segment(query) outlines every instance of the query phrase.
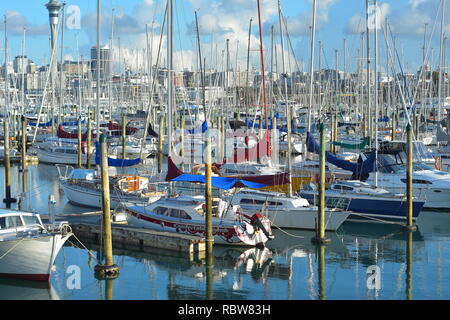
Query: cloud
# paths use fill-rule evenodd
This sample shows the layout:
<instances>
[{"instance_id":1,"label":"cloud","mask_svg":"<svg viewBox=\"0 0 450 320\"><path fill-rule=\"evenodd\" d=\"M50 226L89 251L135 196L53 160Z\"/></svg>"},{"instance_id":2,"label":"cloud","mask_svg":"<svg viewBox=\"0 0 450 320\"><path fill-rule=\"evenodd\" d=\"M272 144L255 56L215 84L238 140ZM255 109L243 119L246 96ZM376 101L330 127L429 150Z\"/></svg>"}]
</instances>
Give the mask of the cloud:
<instances>
[{"instance_id":1,"label":"cloud","mask_svg":"<svg viewBox=\"0 0 450 320\"><path fill-rule=\"evenodd\" d=\"M31 35L37 36L42 35L50 35L50 28L48 24L42 24L40 25L31 23L27 18L17 11L8 10L5 14L7 19L7 30L8 34L13 35L23 35L24 27L26 30L26 34ZM0 29L4 31L4 25L2 22Z\"/></svg>"},{"instance_id":2,"label":"cloud","mask_svg":"<svg viewBox=\"0 0 450 320\"><path fill-rule=\"evenodd\" d=\"M358 34L366 32L367 25L366 18L358 15L353 15L348 21L344 28L344 32L348 34ZM379 7L379 12L377 18L379 22L378 25L382 27L385 23L385 19L389 16L391 9L390 5L387 3L382 3L378 5ZM421 1L423 0L416 0Z\"/></svg>"}]
</instances>

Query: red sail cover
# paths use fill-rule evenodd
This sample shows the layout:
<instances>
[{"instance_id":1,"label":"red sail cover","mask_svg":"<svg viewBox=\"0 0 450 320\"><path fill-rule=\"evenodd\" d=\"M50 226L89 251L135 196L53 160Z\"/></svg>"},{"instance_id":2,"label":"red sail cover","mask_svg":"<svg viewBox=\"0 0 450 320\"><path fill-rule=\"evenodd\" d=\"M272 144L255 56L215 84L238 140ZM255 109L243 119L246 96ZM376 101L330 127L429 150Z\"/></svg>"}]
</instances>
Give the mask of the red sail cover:
<instances>
[{"instance_id":1,"label":"red sail cover","mask_svg":"<svg viewBox=\"0 0 450 320\"><path fill-rule=\"evenodd\" d=\"M248 181L258 183L264 184L268 186L280 185L290 183L289 175L286 173L280 173L273 175L264 175L256 176L252 175L248 176L239 176L239 179ZM168 170L165 181L170 181L185 173L179 169L172 160L170 156L168 159Z\"/></svg>"},{"instance_id":2,"label":"red sail cover","mask_svg":"<svg viewBox=\"0 0 450 320\"><path fill-rule=\"evenodd\" d=\"M78 133L71 133L67 132L63 129L62 125L59 125L57 134L59 139L60 138L73 139L77 139L78 137ZM82 135L82 140L87 140L87 133L83 134ZM95 134L91 134L91 138L93 139L97 137L96 136Z\"/></svg>"},{"instance_id":3,"label":"red sail cover","mask_svg":"<svg viewBox=\"0 0 450 320\"><path fill-rule=\"evenodd\" d=\"M249 161L256 161L260 158L265 155L270 157L271 152L270 145L269 136L266 131L263 138L259 140L255 146L251 148L235 148L232 156L227 159L225 159L224 163L239 163ZM248 137L246 137L245 141L248 145Z\"/></svg>"},{"instance_id":4,"label":"red sail cover","mask_svg":"<svg viewBox=\"0 0 450 320\"><path fill-rule=\"evenodd\" d=\"M108 126L107 126L110 131L120 131L124 128L122 126L116 123L114 123L111 121L109 121ZM138 131L138 129L133 127L126 127L126 135L134 133Z\"/></svg>"}]
</instances>

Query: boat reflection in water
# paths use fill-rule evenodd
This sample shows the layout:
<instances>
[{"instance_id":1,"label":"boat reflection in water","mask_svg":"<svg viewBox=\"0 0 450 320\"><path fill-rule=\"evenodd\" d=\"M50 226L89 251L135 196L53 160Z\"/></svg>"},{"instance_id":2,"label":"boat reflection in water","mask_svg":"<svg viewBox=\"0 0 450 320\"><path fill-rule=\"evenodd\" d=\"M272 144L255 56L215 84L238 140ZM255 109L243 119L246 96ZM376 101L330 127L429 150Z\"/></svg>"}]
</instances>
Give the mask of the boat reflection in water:
<instances>
[{"instance_id":1,"label":"boat reflection in water","mask_svg":"<svg viewBox=\"0 0 450 320\"><path fill-rule=\"evenodd\" d=\"M46 282L40 282L24 280L0 279L0 300L61 300L58 294L52 286L52 285Z\"/></svg>"}]
</instances>

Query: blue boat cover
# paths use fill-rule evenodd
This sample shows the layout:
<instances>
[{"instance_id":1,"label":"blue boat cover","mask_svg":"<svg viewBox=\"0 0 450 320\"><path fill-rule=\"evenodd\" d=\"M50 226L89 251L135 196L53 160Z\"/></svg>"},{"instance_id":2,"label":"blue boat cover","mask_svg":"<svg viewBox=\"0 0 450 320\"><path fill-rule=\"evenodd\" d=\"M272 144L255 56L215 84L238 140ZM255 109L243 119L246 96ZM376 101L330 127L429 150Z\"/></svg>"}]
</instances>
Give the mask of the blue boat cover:
<instances>
[{"instance_id":1,"label":"blue boat cover","mask_svg":"<svg viewBox=\"0 0 450 320\"><path fill-rule=\"evenodd\" d=\"M108 161L108 166L115 167L127 167L139 164L142 160L140 158L132 159L118 159L107 157ZM101 164L101 160L100 155L101 153L99 143L100 142L96 142L96 153L95 160L97 165Z\"/></svg>"},{"instance_id":2,"label":"blue boat cover","mask_svg":"<svg viewBox=\"0 0 450 320\"><path fill-rule=\"evenodd\" d=\"M375 152L370 153L366 160L362 161L361 157L359 157L358 162L354 163L340 158L336 156L332 153L328 151L325 151L326 161L342 169L347 170L353 172L353 178L357 178L364 181L367 179L369 173L376 171L375 164L376 157ZM307 137L306 141L307 147L308 152L319 154L320 152L320 148L319 144L315 141L314 137L307 131Z\"/></svg>"},{"instance_id":3,"label":"blue boat cover","mask_svg":"<svg viewBox=\"0 0 450 320\"><path fill-rule=\"evenodd\" d=\"M212 186L225 190L230 189L234 187L247 187L257 189L262 188L267 186L266 184L258 183L244 180L235 178L225 177L220 177L212 176ZM205 183L206 180L205 175L183 174L177 177L170 180L171 181L180 181L201 183Z\"/></svg>"},{"instance_id":4,"label":"blue boat cover","mask_svg":"<svg viewBox=\"0 0 450 320\"><path fill-rule=\"evenodd\" d=\"M208 129L208 126L207 121L204 121L202 124L201 129L201 133L205 133ZM199 128L195 128L187 131L189 132L187 133L192 134L199 133Z\"/></svg>"}]
</instances>

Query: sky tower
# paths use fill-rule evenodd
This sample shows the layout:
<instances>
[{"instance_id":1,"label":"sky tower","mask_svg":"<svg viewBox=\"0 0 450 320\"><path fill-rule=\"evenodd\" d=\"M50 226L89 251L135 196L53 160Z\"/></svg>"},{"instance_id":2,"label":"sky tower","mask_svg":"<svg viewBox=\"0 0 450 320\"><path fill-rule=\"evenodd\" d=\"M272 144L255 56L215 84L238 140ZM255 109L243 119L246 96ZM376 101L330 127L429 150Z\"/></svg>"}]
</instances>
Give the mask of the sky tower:
<instances>
[{"instance_id":1,"label":"sky tower","mask_svg":"<svg viewBox=\"0 0 450 320\"><path fill-rule=\"evenodd\" d=\"M59 11L62 6L62 4L58 3L57 0L51 0L45 5L49 13L49 20L51 32L51 48L52 52L53 52L56 40L59 15Z\"/></svg>"}]
</instances>

